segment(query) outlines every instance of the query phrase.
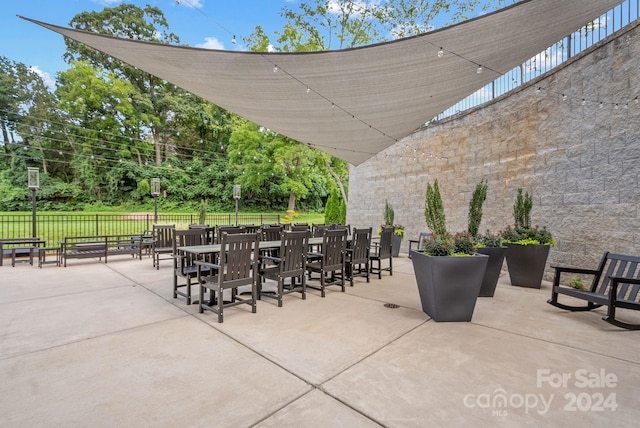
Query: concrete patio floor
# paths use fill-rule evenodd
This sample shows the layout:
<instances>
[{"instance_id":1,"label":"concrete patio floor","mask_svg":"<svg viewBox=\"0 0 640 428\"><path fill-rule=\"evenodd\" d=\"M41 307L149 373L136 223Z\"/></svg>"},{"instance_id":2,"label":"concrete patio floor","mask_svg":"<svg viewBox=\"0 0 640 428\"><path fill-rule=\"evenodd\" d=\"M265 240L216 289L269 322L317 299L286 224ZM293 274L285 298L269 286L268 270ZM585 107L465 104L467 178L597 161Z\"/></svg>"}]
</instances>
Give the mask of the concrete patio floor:
<instances>
[{"instance_id":1,"label":"concrete patio floor","mask_svg":"<svg viewBox=\"0 0 640 428\"><path fill-rule=\"evenodd\" d=\"M600 320L604 310L572 314L546 304L551 288L546 282L540 290L511 287L507 274L501 278L494 298L479 298L471 323L435 323L422 311L410 260L404 254L394 260L394 276L372 277L370 284L360 277L345 293L330 287L325 299L312 289L303 302L297 294L286 296L282 309L271 298L260 301L255 315L246 304L225 310L225 323L218 324L214 313L197 314L197 306L172 297L172 272L170 261L162 261L160 270L153 269L151 259L133 260L125 256L109 258L108 265L94 260L71 260L67 269L48 264L41 269L24 263L0 267L0 427L144 426L267 427L584 426L635 426L640 418L640 332L622 330ZM396 309L383 306L394 302Z\"/></svg>"}]
</instances>

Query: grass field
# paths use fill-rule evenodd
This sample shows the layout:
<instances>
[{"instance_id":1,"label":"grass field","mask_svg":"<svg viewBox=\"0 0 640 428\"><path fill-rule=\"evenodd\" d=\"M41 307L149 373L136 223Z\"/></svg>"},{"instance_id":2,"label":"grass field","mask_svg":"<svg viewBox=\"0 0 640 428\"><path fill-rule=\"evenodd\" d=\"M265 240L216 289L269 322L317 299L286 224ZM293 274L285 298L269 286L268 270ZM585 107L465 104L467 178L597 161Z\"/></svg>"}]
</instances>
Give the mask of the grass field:
<instances>
[{"instance_id":1,"label":"grass field","mask_svg":"<svg viewBox=\"0 0 640 428\"><path fill-rule=\"evenodd\" d=\"M153 222L153 213L137 212L107 212L86 211L82 212L36 212L37 230L35 235L47 241L47 245L55 245L66 236L83 236L129 234L140 234L150 229ZM0 212L0 239L7 238L28 237L32 236L32 221L31 212ZM158 213L158 224L174 224L179 229L187 229L189 224L198 223L198 214L180 213L163 213ZM283 216L278 213L238 213L241 224L260 224L255 220L246 220L250 218L259 218L263 215L266 223L273 223L278 218L282 221ZM235 213L208 213L209 223L213 226L217 224L233 224L235 220ZM324 224L324 214L308 213L295 217L294 223Z\"/></svg>"}]
</instances>

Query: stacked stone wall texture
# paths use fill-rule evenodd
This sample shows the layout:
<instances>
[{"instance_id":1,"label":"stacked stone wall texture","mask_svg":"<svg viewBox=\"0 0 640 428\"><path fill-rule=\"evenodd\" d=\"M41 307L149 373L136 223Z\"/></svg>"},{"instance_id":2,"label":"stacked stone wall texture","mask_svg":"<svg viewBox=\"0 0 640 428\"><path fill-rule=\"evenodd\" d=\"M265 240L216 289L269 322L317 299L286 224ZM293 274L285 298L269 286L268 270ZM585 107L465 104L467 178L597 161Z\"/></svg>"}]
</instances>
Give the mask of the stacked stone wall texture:
<instances>
[{"instance_id":1,"label":"stacked stone wall texture","mask_svg":"<svg viewBox=\"0 0 640 428\"><path fill-rule=\"evenodd\" d=\"M469 200L476 185L482 178L488 179L488 193L480 230L501 230L513 223L513 206L518 187L533 194L532 223L552 232L558 244L550 253L545 279L552 277L550 265L565 264L583 267L595 267L604 250L640 255L640 104L635 101L640 95L640 25L635 23L511 94L498 99L486 106L419 130L363 164L351 167L347 223L359 227L377 226L382 223L385 199L393 205L396 223L406 226L406 236L401 251L407 252L409 239L416 239L420 231L428 231L424 217L424 202L427 183L438 180L445 209L448 229L452 232L466 230Z\"/></svg>"}]
</instances>

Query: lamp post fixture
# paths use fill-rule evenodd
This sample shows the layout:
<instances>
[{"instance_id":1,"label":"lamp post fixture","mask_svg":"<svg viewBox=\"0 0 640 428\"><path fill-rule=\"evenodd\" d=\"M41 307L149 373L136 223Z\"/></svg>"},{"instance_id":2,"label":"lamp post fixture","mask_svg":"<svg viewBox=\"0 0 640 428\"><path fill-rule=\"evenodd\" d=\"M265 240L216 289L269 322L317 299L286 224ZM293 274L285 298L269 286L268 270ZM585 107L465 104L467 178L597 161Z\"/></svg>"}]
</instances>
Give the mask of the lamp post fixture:
<instances>
[{"instance_id":1,"label":"lamp post fixture","mask_svg":"<svg viewBox=\"0 0 640 428\"><path fill-rule=\"evenodd\" d=\"M26 169L28 169L28 187L31 191L32 207L32 237L37 237L36 212L36 192L39 187L39 169L30 167Z\"/></svg>"},{"instance_id":2,"label":"lamp post fixture","mask_svg":"<svg viewBox=\"0 0 640 428\"><path fill-rule=\"evenodd\" d=\"M157 206L157 199L160 194L160 179L158 178L152 178L151 181L151 194L154 198L154 223L158 223Z\"/></svg>"},{"instance_id":3,"label":"lamp post fixture","mask_svg":"<svg viewBox=\"0 0 640 428\"><path fill-rule=\"evenodd\" d=\"M238 202L241 197L241 185L237 184L233 186L233 196L235 200L235 207L236 223L236 227L238 224Z\"/></svg>"}]
</instances>

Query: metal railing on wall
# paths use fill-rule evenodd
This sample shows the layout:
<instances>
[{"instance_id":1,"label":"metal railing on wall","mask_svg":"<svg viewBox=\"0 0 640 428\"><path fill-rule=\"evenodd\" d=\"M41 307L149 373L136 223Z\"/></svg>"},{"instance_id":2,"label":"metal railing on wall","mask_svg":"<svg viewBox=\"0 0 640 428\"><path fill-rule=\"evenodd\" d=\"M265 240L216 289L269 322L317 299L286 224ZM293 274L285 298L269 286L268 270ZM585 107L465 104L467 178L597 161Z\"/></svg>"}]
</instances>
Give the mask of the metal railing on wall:
<instances>
[{"instance_id":1,"label":"metal railing on wall","mask_svg":"<svg viewBox=\"0 0 640 428\"><path fill-rule=\"evenodd\" d=\"M538 54L520 66L513 69L479 90L467 97L433 118L430 122L436 122L462 112L479 106L496 98L549 71L633 22L639 18L640 0L626 0L600 17L579 29Z\"/></svg>"},{"instance_id":2,"label":"metal railing on wall","mask_svg":"<svg viewBox=\"0 0 640 428\"><path fill-rule=\"evenodd\" d=\"M36 221L37 236L54 246L66 236L86 236L139 234L151 230L154 223L154 214L82 214L36 214ZM23 237L32 237L32 214L1 214L0 219L0 239L5 239ZM187 229L190 224L198 224L200 219L198 214L158 214L158 224L175 224L177 228ZM238 223L245 225L275 224L280 222L279 214L238 214ZM219 225L236 225L236 213L231 214L215 214L207 215L205 223L212 226Z\"/></svg>"}]
</instances>

